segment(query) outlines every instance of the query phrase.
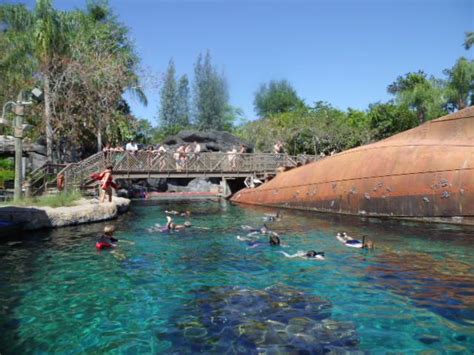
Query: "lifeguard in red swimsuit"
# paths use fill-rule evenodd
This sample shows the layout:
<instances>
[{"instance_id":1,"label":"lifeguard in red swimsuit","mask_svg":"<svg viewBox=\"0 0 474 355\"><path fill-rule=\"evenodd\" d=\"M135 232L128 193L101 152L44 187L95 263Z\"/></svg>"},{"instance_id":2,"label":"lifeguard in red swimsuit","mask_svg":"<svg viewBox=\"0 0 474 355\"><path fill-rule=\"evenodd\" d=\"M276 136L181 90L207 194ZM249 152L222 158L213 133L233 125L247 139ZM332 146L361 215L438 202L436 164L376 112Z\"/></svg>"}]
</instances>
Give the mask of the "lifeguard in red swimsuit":
<instances>
[{"instance_id":1,"label":"lifeguard in red swimsuit","mask_svg":"<svg viewBox=\"0 0 474 355\"><path fill-rule=\"evenodd\" d=\"M112 171L113 173L113 166L107 166L105 170L99 174L97 173L91 175L91 178L98 181L100 180L101 193L100 202L104 202L106 194L107 195L109 196L109 202L113 201L112 200L112 188L116 189L117 191L118 186L113 180Z\"/></svg>"}]
</instances>

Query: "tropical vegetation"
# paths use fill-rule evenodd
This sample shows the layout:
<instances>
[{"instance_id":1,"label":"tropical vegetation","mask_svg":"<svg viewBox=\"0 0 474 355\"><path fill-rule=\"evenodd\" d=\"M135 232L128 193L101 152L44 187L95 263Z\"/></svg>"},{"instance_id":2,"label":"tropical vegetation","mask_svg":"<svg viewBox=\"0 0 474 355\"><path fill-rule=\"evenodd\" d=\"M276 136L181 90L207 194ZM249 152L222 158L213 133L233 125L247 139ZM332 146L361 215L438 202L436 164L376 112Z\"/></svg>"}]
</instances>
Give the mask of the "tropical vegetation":
<instances>
[{"instance_id":1,"label":"tropical vegetation","mask_svg":"<svg viewBox=\"0 0 474 355\"><path fill-rule=\"evenodd\" d=\"M127 29L114 14L106 0L88 0L85 9L62 11L55 9L51 0L37 0L34 8L30 9L23 5L0 5L0 103L14 99L20 91L40 87L44 94L44 100L32 108L28 116L35 129L29 133L31 139L45 142L49 160L64 161L78 160L102 148L104 144L122 144L127 140L134 139L144 144L158 143L166 137L186 128L228 130L254 144L256 150L269 151L277 139L284 141L287 151L293 153L328 154L387 137L453 111L462 109L474 103L474 61L461 57L438 78L421 70L400 75L387 85L387 91L392 96L389 101L372 103L364 111L351 108L342 110L322 101L305 102L288 80L271 80L257 87L254 98L254 108L258 117L246 119L241 109L230 104L228 85L224 74L214 65L209 51L198 55L194 63L194 72L178 75L174 60L170 60L161 82L156 126L149 120L134 117L124 96L126 92L143 104L147 104L147 98L144 94L144 79L150 80L153 76L143 70ZM474 32L466 32L464 45L467 51L474 45Z\"/></svg>"}]
</instances>

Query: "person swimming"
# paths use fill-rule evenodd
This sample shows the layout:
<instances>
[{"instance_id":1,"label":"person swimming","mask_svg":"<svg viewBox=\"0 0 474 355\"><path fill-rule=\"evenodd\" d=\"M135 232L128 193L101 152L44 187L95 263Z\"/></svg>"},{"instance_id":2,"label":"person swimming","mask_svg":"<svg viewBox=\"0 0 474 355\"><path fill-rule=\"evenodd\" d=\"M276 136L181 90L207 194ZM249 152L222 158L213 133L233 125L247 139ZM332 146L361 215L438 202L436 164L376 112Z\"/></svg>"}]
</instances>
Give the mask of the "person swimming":
<instances>
[{"instance_id":1,"label":"person swimming","mask_svg":"<svg viewBox=\"0 0 474 355\"><path fill-rule=\"evenodd\" d=\"M341 232L337 233L336 238L347 246L351 247L367 249L372 249L374 248L374 244L371 240L367 239L366 240L366 235L362 236L362 240L356 239L350 236L345 232Z\"/></svg>"},{"instance_id":2,"label":"person swimming","mask_svg":"<svg viewBox=\"0 0 474 355\"><path fill-rule=\"evenodd\" d=\"M270 234L269 240L269 244L272 246L279 246L281 245L281 241L279 236L276 232L272 232L272 234Z\"/></svg>"},{"instance_id":3,"label":"person swimming","mask_svg":"<svg viewBox=\"0 0 474 355\"><path fill-rule=\"evenodd\" d=\"M188 228L192 226L191 222L187 221L185 221L183 225L174 223L173 218L169 216L167 216L167 222L166 227L161 231L165 232L178 231Z\"/></svg>"},{"instance_id":4,"label":"person swimming","mask_svg":"<svg viewBox=\"0 0 474 355\"><path fill-rule=\"evenodd\" d=\"M118 242L118 239L113 237L113 233L115 232L115 227L112 225L108 225L104 227L103 233L96 242L96 248L98 249L102 249L115 247L117 242Z\"/></svg>"},{"instance_id":5,"label":"person swimming","mask_svg":"<svg viewBox=\"0 0 474 355\"><path fill-rule=\"evenodd\" d=\"M267 222L271 222L280 221L281 219L281 215L279 211L275 214L266 214L264 215L266 216L262 217L263 221Z\"/></svg>"},{"instance_id":6,"label":"person swimming","mask_svg":"<svg viewBox=\"0 0 474 355\"><path fill-rule=\"evenodd\" d=\"M290 258L295 258L297 257L309 259L313 259L324 260L325 258L325 253L323 252L318 252L314 250L310 250L306 252L302 251L298 251L297 253L293 254L289 254L283 251L280 251L285 257Z\"/></svg>"}]
</instances>

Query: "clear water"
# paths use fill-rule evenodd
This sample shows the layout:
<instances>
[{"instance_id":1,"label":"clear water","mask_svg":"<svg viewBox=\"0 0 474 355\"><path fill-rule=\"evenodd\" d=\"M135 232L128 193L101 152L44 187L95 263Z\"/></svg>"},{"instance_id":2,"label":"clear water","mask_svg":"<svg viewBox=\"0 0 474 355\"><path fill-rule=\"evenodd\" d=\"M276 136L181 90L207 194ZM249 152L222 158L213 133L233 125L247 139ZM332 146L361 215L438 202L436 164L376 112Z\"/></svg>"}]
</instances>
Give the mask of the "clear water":
<instances>
[{"instance_id":1,"label":"clear water","mask_svg":"<svg viewBox=\"0 0 474 355\"><path fill-rule=\"evenodd\" d=\"M352 337L357 339L347 348L373 352L414 352L428 350L451 353L472 353L474 344L474 236L472 228L371 220L286 211L282 220L272 224L271 228L280 233L286 246L279 249L265 244L252 248L235 237L245 235L240 225L262 225L261 215L269 210L235 206L225 202L195 202L188 204L135 205L132 210L115 222L120 245L115 251L95 251L94 242L104 223L3 238L0 244L0 353L102 352L125 353L160 353L223 352L223 346L232 345L231 352L256 352L256 345L245 338L245 329L238 326L239 332L219 332L219 324L210 325L209 313L227 321L233 317L246 324L261 324L259 309L262 299L272 292L268 287L304 294L306 310L311 303L326 302L329 320L347 326ZM164 209L192 210L194 228L174 234L151 233L146 229L157 223L165 224ZM369 252L342 246L333 236L339 229L355 235L367 234L375 243L375 249ZM326 261L285 258L278 250L290 253L311 249L326 251Z\"/></svg>"}]
</instances>

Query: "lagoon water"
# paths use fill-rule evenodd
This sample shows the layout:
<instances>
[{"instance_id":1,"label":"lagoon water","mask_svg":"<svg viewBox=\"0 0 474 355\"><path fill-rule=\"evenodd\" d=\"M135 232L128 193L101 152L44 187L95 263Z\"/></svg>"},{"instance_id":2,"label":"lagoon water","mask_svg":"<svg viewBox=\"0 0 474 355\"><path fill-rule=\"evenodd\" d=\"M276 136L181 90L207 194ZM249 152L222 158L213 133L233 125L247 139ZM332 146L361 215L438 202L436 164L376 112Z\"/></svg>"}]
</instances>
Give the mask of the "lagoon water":
<instances>
[{"instance_id":1,"label":"lagoon water","mask_svg":"<svg viewBox=\"0 0 474 355\"><path fill-rule=\"evenodd\" d=\"M282 352L319 353L334 350L360 350L368 352L414 352L428 350L451 353L468 354L474 350L474 229L469 227L373 220L290 211L285 211L282 220L271 224L271 228L281 234L285 246L269 247L264 236L259 244L249 244L235 237L247 235L240 225L261 226L263 214L272 210L235 206L227 202L175 203L135 204L130 212L115 222L120 245L112 252L95 250L95 238L105 224L73 227L4 238L0 242L0 353L80 353L84 352L143 353L233 353ZM165 224L164 209L191 210L194 228L172 234L148 231L156 223ZM357 236L367 234L376 243L373 252L344 247L334 236L340 229ZM326 252L326 260L290 259L281 254L280 249L290 254L311 249Z\"/></svg>"}]
</instances>

